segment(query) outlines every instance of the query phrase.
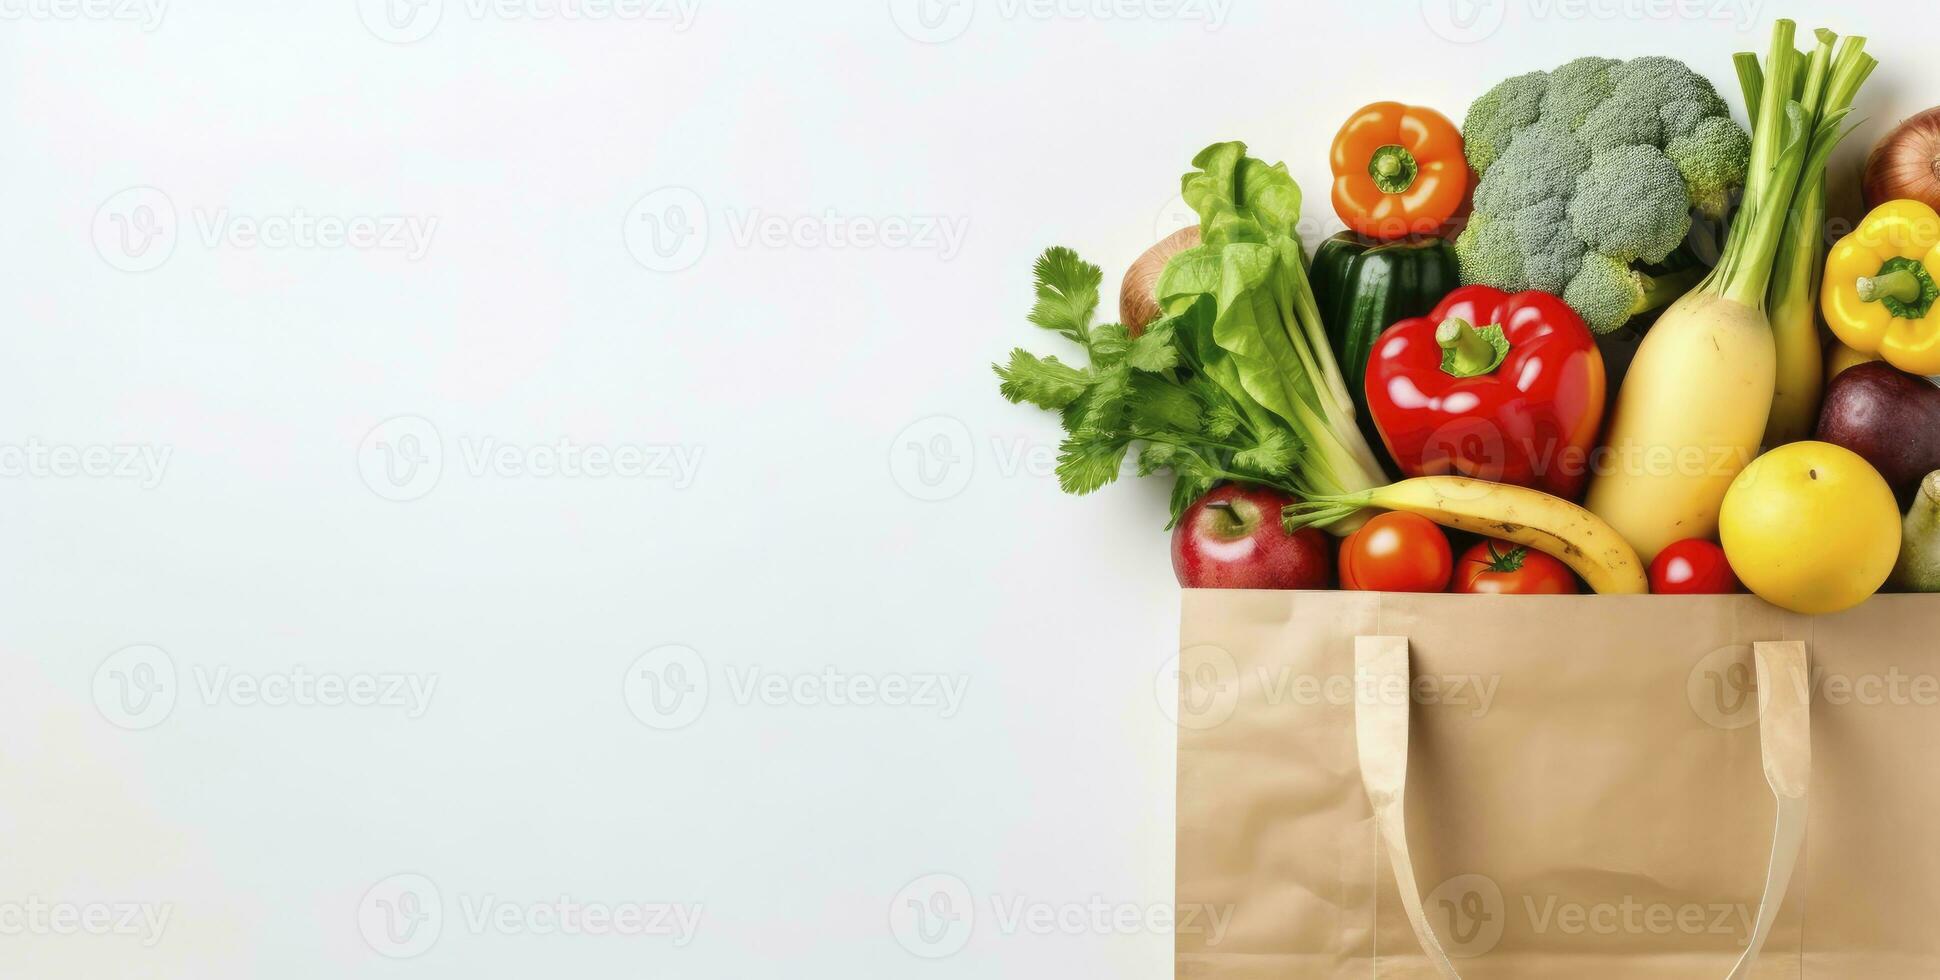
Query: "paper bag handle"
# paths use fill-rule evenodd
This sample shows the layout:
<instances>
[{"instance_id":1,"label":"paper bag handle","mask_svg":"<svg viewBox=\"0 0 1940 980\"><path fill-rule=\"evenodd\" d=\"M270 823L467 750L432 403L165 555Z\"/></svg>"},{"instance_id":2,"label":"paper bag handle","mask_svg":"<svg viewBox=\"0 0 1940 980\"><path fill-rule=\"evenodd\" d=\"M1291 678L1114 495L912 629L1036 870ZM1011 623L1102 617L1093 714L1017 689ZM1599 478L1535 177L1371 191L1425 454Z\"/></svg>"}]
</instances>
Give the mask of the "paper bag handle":
<instances>
[{"instance_id":1,"label":"paper bag handle","mask_svg":"<svg viewBox=\"0 0 1940 980\"><path fill-rule=\"evenodd\" d=\"M1362 777L1380 833L1388 849L1402 903L1424 952L1445 980L1461 979L1425 915L1410 854L1404 809L1409 749L1409 715L1412 687L1406 636L1361 636L1356 643L1356 733ZM1760 738L1764 772L1778 805L1773 844L1759 911L1746 949L1726 980L1748 978L1785 897L1804 843L1811 767L1810 721L1806 650L1801 641L1754 643L1760 711Z\"/></svg>"}]
</instances>

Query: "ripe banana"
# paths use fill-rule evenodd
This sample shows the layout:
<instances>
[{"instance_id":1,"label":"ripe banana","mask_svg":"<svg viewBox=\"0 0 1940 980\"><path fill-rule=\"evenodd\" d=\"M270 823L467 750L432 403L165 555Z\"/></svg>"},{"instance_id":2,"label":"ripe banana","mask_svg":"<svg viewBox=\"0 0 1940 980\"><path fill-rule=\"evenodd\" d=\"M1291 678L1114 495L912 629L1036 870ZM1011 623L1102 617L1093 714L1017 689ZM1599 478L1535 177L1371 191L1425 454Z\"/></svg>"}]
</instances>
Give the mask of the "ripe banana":
<instances>
[{"instance_id":1,"label":"ripe banana","mask_svg":"<svg viewBox=\"0 0 1940 980\"><path fill-rule=\"evenodd\" d=\"M1445 526L1507 540L1536 549L1565 563L1600 594L1641 594L1648 591L1645 570L1635 550L1608 524L1585 509L1560 498L1531 489L1454 476L1412 478L1387 486L1351 494L1319 496L1288 508L1282 518L1289 528L1326 524L1368 507L1415 513Z\"/></svg>"}]
</instances>

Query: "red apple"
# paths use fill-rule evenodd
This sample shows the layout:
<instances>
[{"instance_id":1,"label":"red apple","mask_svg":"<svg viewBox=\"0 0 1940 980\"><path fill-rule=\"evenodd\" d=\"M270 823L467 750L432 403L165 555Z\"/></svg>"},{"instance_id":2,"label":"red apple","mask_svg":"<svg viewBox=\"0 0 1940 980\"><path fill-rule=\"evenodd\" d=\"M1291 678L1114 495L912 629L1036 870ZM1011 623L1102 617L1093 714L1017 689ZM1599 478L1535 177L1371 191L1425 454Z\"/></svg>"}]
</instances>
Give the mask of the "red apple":
<instances>
[{"instance_id":1,"label":"red apple","mask_svg":"<svg viewBox=\"0 0 1940 980\"><path fill-rule=\"evenodd\" d=\"M1311 527L1289 535L1279 521L1282 508L1298 499L1280 492L1255 486L1228 484L1208 492L1188 508L1172 536L1172 563L1179 583L1186 588L1321 589L1329 586L1332 566L1326 534Z\"/></svg>"}]
</instances>

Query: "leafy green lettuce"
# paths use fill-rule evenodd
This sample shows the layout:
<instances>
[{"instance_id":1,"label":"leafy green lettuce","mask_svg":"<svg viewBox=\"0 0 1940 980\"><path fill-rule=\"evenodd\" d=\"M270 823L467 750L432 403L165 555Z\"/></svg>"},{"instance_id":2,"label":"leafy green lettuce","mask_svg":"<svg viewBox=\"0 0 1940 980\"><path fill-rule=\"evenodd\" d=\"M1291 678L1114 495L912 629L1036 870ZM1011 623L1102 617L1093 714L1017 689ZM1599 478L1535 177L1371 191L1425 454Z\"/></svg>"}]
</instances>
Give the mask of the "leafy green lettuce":
<instances>
[{"instance_id":1,"label":"leafy green lettuce","mask_svg":"<svg viewBox=\"0 0 1940 980\"><path fill-rule=\"evenodd\" d=\"M1182 178L1184 197L1201 218L1202 244L1173 257L1159 279L1158 296L1163 309L1175 314L1211 303L1211 342L1229 355L1242 392L1286 425L1302 448L1295 461L1296 483L1314 494L1352 492L1385 484L1385 474L1356 426L1353 404L1332 354L1306 272L1306 263L1297 228L1303 196L1283 164L1270 165L1245 155L1244 143L1228 142L1210 146L1193 159L1199 170Z\"/></svg>"},{"instance_id":2,"label":"leafy green lettuce","mask_svg":"<svg viewBox=\"0 0 1940 980\"><path fill-rule=\"evenodd\" d=\"M1245 156L1243 143L1220 143L1195 157L1198 170L1183 177L1184 198L1200 214L1203 244L1173 257L1159 279L1158 294L1165 315L1134 339L1122 324L1093 325L1102 272L1065 247L1049 248L1036 263L1037 300L1029 320L1083 347L1089 363L1080 366L1014 349L1007 364L994 366L1005 398L1060 412L1066 436L1060 448L1058 476L1066 492L1086 494L1116 480L1136 444L1139 476L1166 470L1175 476L1169 528L1195 499L1223 480L1255 483L1297 494L1351 492L1384 484L1384 475L1354 423L1353 409L1322 330L1297 232L1301 193L1284 168Z\"/></svg>"}]
</instances>

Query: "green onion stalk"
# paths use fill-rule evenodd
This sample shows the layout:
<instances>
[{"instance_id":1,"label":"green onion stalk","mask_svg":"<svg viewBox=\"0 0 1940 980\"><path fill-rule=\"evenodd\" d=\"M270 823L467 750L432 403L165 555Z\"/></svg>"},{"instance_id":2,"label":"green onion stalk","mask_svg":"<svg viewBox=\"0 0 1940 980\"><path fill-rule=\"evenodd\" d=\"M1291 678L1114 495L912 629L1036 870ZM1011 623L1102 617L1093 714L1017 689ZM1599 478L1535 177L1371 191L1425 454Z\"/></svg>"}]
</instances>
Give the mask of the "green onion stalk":
<instances>
[{"instance_id":1,"label":"green onion stalk","mask_svg":"<svg viewBox=\"0 0 1940 980\"><path fill-rule=\"evenodd\" d=\"M1772 328L1776 359L1775 389L1763 443L1768 447L1808 438L1816 421L1823 389L1824 368L1817 313L1825 250L1826 189L1825 172L1831 152L1849 131L1843 124L1859 88L1879 63L1864 51L1864 37L1839 37L1823 28L1815 32L1817 43L1809 56L1787 47L1783 54L1792 79L1789 100L1799 106L1810 135L1788 213L1779 235L1764 305ZM1771 97L1785 92L1767 87L1767 72L1752 53L1740 53L1734 60L1755 128Z\"/></svg>"}]
</instances>

